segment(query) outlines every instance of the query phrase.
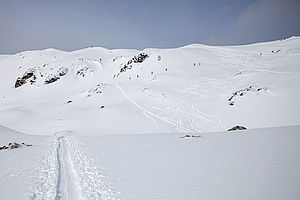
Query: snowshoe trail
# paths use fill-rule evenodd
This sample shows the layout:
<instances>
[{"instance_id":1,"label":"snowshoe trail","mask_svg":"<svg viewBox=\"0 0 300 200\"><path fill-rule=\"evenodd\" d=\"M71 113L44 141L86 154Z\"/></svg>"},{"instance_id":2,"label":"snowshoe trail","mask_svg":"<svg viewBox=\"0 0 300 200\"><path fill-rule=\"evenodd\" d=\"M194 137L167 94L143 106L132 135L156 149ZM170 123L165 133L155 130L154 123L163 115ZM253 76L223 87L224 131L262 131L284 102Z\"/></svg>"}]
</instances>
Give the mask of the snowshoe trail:
<instances>
[{"instance_id":1,"label":"snowshoe trail","mask_svg":"<svg viewBox=\"0 0 300 200\"><path fill-rule=\"evenodd\" d=\"M83 200L87 199L98 200L114 200L119 199L119 193L115 192L111 186L108 178L100 174L98 168L94 165L92 160L87 158L84 152L84 150L79 140L69 136L60 136L52 137L50 141L47 141L48 145L48 149L44 155L44 159L39 171L39 176L34 191L31 196L31 199L36 200L48 199L59 200Z\"/></svg>"}]
</instances>

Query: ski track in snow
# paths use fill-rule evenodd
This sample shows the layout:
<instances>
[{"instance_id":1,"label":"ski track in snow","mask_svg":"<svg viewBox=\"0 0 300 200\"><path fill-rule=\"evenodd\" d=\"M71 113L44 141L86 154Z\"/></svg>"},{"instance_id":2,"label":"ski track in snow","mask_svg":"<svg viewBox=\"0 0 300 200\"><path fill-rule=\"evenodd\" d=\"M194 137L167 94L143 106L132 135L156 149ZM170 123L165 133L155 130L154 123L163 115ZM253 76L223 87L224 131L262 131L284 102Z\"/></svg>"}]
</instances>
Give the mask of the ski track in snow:
<instances>
[{"instance_id":1,"label":"ski track in snow","mask_svg":"<svg viewBox=\"0 0 300 200\"><path fill-rule=\"evenodd\" d=\"M119 193L114 191L108 178L101 174L96 166L91 159L88 159L84 153L84 149L78 139L68 136L61 136L57 137L53 137L47 141L48 145L48 149L46 150L38 179L34 191L31 196L31 200L42 200L46 199L61 200L115 200L119 199Z\"/></svg>"},{"instance_id":2,"label":"ski track in snow","mask_svg":"<svg viewBox=\"0 0 300 200\"><path fill-rule=\"evenodd\" d=\"M58 141L57 153L58 169L58 175L56 187L56 195L55 199L57 200L64 199L82 199L81 195L81 191L78 185L76 174L73 163L70 157L70 150L68 145L66 144L64 135L62 136L57 139Z\"/></svg>"},{"instance_id":3,"label":"ski track in snow","mask_svg":"<svg viewBox=\"0 0 300 200\"><path fill-rule=\"evenodd\" d=\"M184 127L182 123L174 121L156 114L146 109L141 106L131 98L127 95L127 94L119 84L115 84L117 88L118 88L125 98L126 98L139 109L144 113L147 113L149 115L159 119L163 121L176 127L182 129L180 130L187 131L193 133L194 133L198 132L187 127Z\"/></svg>"},{"instance_id":4,"label":"ski track in snow","mask_svg":"<svg viewBox=\"0 0 300 200\"><path fill-rule=\"evenodd\" d=\"M163 98L158 98L159 94L152 94L149 89L145 97L151 105L153 103L152 109L154 109L156 114L170 121L174 121L182 126L195 132L202 132L203 130L207 130L216 128L220 130L226 130L226 128L222 121L218 116L206 113L202 111L201 107L205 106L213 101L217 101L224 97L224 92L231 86L231 82L226 80L221 80L210 78L205 77L205 78L190 80L191 84L183 89L179 91L178 98L176 102L170 100L166 97L162 99Z\"/></svg>"},{"instance_id":5,"label":"ski track in snow","mask_svg":"<svg viewBox=\"0 0 300 200\"><path fill-rule=\"evenodd\" d=\"M164 99L164 102L160 102L161 107L153 106L151 107L157 111L157 113L154 113L144 108L131 98L128 95L120 85L116 83L116 86L127 99L143 112L143 114L150 118L155 124L157 127L157 122L150 116L152 116L170 124L184 131L187 131L193 133L197 133L202 131L204 127L209 128L216 127L220 127L221 129L226 130L226 128L219 117L217 116L205 113L194 107L189 108L187 105L190 105L185 101L179 104L175 104L167 100L169 99ZM154 101L156 100L152 99Z\"/></svg>"},{"instance_id":6,"label":"ski track in snow","mask_svg":"<svg viewBox=\"0 0 300 200\"><path fill-rule=\"evenodd\" d=\"M219 56L221 60L225 63L225 67L232 68L240 72L241 71L252 71L264 73L286 74L291 74L291 72L284 72L272 70L272 65L266 61L262 61L257 53L240 50L236 50L224 48L216 47L209 47L209 51L210 49L215 55Z\"/></svg>"},{"instance_id":7,"label":"ski track in snow","mask_svg":"<svg viewBox=\"0 0 300 200\"><path fill-rule=\"evenodd\" d=\"M63 182L62 179L62 162L63 164L62 155L62 149L61 145L62 147L61 141L62 137L61 137L59 138L58 138L57 155L57 159L58 167L57 165L58 170L58 174L56 188L56 194L55 199L57 200L61 199L61 194L63 190L62 189L61 183Z\"/></svg>"}]
</instances>

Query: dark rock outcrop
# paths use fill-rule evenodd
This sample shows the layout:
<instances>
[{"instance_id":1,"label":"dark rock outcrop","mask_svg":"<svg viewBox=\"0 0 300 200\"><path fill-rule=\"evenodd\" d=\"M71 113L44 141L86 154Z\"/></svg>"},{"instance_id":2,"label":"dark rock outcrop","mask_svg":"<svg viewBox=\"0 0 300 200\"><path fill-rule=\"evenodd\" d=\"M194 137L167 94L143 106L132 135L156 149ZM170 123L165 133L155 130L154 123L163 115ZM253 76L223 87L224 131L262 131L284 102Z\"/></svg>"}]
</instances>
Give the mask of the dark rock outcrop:
<instances>
[{"instance_id":1,"label":"dark rock outcrop","mask_svg":"<svg viewBox=\"0 0 300 200\"><path fill-rule=\"evenodd\" d=\"M130 59L125 65L121 68L119 73L126 72L127 69L131 69L132 68L134 63L140 63L144 62L145 59L149 57L149 55L145 53L139 53L139 54Z\"/></svg>"},{"instance_id":2,"label":"dark rock outcrop","mask_svg":"<svg viewBox=\"0 0 300 200\"><path fill-rule=\"evenodd\" d=\"M20 77L16 80L15 84L15 88L17 88L25 84L26 82L26 80L25 80Z\"/></svg>"},{"instance_id":3,"label":"dark rock outcrop","mask_svg":"<svg viewBox=\"0 0 300 200\"><path fill-rule=\"evenodd\" d=\"M64 76L68 73L68 69L63 67L62 67L60 68L59 68L57 72L58 72L59 76Z\"/></svg>"},{"instance_id":4,"label":"dark rock outcrop","mask_svg":"<svg viewBox=\"0 0 300 200\"><path fill-rule=\"evenodd\" d=\"M200 135L192 135L186 134L186 135L179 137L182 138L198 138L202 136Z\"/></svg>"},{"instance_id":5,"label":"dark rock outcrop","mask_svg":"<svg viewBox=\"0 0 300 200\"><path fill-rule=\"evenodd\" d=\"M32 69L28 69L23 75L22 77L18 77L18 78L15 83L15 88L17 88L27 83L28 82L32 83L31 84L35 83L36 79L36 77L34 73L34 70Z\"/></svg>"},{"instance_id":6,"label":"dark rock outcrop","mask_svg":"<svg viewBox=\"0 0 300 200\"><path fill-rule=\"evenodd\" d=\"M229 129L228 131L232 131L241 130L246 130L247 128L243 126L238 126L240 125L236 126L235 126Z\"/></svg>"},{"instance_id":7,"label":"dark rock outcrop","mask_svg":"<svg viewBox=\"0 0 300 200\"><path fill-rule=\"evenodd\" d=\"M132 61L135 63L142 63L145 59L149 57L148 54L145 53L141 53L137 55L132 58Z\"/></svg>"},{"instance_id":8,"label":"dark rock outcrop","mask_svg":"<svg viewBox=\"0 0 300 200\"><path fill-rule=\"evenodd\" d=\"M64 67L60 67L62 68L59 68L55 74L51 74L47 77L46 78L44 82L44 84L49 84L55 82L60 79L60 77L64 76L68 73L68 69Z\"/></svg>"},{"instance_id":9,"label":"dark rock outcrop","mask_svg":"<svg viewBox=\"0 0 300 200\"><path fill-rule=\"evenodd\" d=\"M5 145L1 147L0 146L0 150L4 150L9 149L10 150L22 147L23 146L28 146L26 147L31 146L33 145L29 144L31 145L24 143L24 142L20 144L15 142L11 143L9 143L6 147Z\"/></svg>"},{"instance_id":10,"label":"dark rock outcrop","mask_svg":"<svg viewBox=\"0 0 300 200\"><path fill-rule=\"evenodd\" d=\"M239 90L233 93L232 94L232 95L227 98L229 99L227 99L230 106L234 106L235 104L235 102L236 98L245 96L246 94L251 93L255 93L259 94L264 91L267 91L268 89L264 87L258 88L252 87L254 86L250 86L244 89Z\"/></svg>"},{"instance_id":11,"label":"dark rock outcrop","mask_svg":"<svg viewBox=\"0 0 300 200\"><path fill-rule=\"evenodd\" d=\"M58 76L51 76L53 77L48 77L45 81L45 82L43 83L48 84L52 83L60 79L60 77Z\"/></svg>"}]
</instances>

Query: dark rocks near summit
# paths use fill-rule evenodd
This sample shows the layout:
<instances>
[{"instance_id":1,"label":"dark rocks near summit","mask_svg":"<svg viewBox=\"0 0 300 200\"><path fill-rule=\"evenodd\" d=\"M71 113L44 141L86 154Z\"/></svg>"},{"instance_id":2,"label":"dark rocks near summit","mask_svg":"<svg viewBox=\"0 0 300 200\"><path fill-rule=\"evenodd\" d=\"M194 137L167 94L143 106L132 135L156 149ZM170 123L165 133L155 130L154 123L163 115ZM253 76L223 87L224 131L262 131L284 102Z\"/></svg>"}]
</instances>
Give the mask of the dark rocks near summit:
<instances>
[{"instance_id":1,"label":"dark rocks near summit","mask_svg":"<svg viewBox=\"0 0 300 200\"><path fill-rule=\"evenodd\" d=\"M145 59L149 57L149 55L145 53L139 53L139 54L130 59L120 70L120 73L125 72L126 72L127 69L131 69L134 63L140 63L144 62Z\"/></svg>"}]
</instances>

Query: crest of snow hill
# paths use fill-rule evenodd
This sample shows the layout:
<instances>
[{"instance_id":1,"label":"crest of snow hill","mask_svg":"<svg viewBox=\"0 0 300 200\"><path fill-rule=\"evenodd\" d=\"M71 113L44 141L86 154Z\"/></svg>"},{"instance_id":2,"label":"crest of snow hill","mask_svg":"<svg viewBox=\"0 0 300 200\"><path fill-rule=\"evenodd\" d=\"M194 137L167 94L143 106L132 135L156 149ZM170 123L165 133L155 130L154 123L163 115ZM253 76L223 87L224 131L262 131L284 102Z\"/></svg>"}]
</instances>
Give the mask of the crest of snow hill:
<instances>
[{"instance_id":1,"label":"crest of snow hill","mask_svg":"<svg viewBox=\"0 0 300 200\"><path fill-rule=\"evenodd\" d=\"M40 66L27 69L22 76L19 76L15 82L15 88L21 87L26 84L36 85L40 86L41 85L45 85L53 83L59 80L66 75L71 71L75 72L74 75L84 77L88 75L88 74L92 74L95 70L92 66L91 67L87 61L97 62L101 63L101 59L92 59L79 58L78 61L70 64L66 62L65 66L61 67L62 64L58 61L57 66L55 62L50 64L43 64L42 68ZM145 59L149 57L149 55L145 53L139 53L128 60L125 64L120 65L119 73L115 74L113 78L117 78L120 74L125 72L130 69L132 69L133 65L137 63L142 63ZM113 59L114 62L117 59Z\"/></svg>"},{"instance_id":2,"label":"crest of snow hill","mask_svg":"<svg viewBox=\"0 0 300 200\"><path fill-rule=\"evenodd\" d=\"M27 52L9 56L9 60L0 56L0 66L6 66L8 60L10 69L14 68L15 76L3 77L5 82L17 89L12 92L2 86L2 97L0 104L10 105L9 100L15 97L7 98L10 94L18 96L19 89L38 92L38 90L29 90L27 86L46 87L41 94L48 98L32 99L32 102L43 103L44 99L49 99L48 104L51 108L57 106L47 97L57 93L55 101L67 106L63 109L70 109L79 116L83 112L79 108L87 108L86 116L91 116L91 127L99 127L97 119L105 119L108 115L113 118L118 117L119 122L125 126L121 129L132 130L133 124L129 122L123 123L123 119L132 116L132 120L140 119L139 113L144 113L146 119L141 119L144 123L136 132L145 132L148 123L152 132L167 132L162 128L166 126L169 132L191 132L196 133L205 131L236 130L282 125L292 125L300 123L298 102L300 98L298 87L300 78L298 62L300 62L300 40L298 36L292 38L271 42L240 46L223 47L200 45L195 44L173 49L146 49L142 51L121 49L115 50L94 47L72 52L65 52L51 49L39 51ZM18 113L32 110L33 115L40 112L31 108L28 97L23 103L26 109L15 108ZM61 123L70 116L67 114L63 117L49 114L45 119ZM81 121L80 117L74 117L69 124L74 124ZM65 86L61 90L47 85ZM122 108L129 112L124 114ZM276 115L282 117L274 119ZM0 117L0 122L5 119ZM112 127L106 127L108 131Z\"/></svg>"}]
</instances>

